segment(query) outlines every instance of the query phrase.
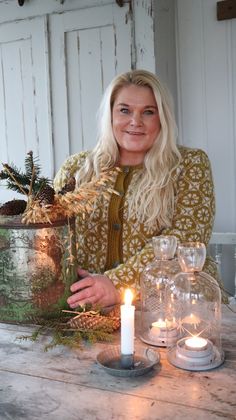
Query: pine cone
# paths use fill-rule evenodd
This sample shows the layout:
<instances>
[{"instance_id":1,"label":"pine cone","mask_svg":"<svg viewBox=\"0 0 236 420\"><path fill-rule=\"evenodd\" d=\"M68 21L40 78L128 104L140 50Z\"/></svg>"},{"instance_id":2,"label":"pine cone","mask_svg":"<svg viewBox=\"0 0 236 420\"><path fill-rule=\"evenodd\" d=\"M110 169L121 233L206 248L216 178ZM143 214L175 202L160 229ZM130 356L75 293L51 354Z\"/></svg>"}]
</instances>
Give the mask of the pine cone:
<instances>
[{"instance_id":1,"label":"pine cone","mask_svg":"<svg viewBox=\"0 0 236 420\"><path fill-rule=\"evenodd\" d=\"M18 215L24 213L27 204L25 200L22 200L14 199L3 204L0 208L0 214L3 215Z\"/></svg>"},{"instance_id":2,"label":"pine cone","mask_svg":"<svg viewBox=\"0 0 236 420\"><path fill-rule=\"evenodd\" d=\"M39 201L41 205L46 205L53 204L54 202L55 191L51 186L47 185L41 190L37 196L37 198Z\"/></svg>"},{"instance_id":3,"label":"pine cone","mask_svg":"<svg viewBox=\"0 0 236 420\"><path fill-rule=\"evenodd\" d=\"M88 314L84 313L84 314L79 315L68 321L68 323L71 328L87 330L96 330L100 329L107 330L112 330L114 331L120 328L120 318L118 317L111 317L99 315L92 316Z\"/></svg>"},{"instance_id":4,"label":"pine cone","mask_svg":"<svg viewBox=\"0 0 236 420\"><path fill-rule=\"evenodd\" d=\"M59 194L62 194L63 195L67 193L68 192L73 192L75 188L76 184L76 181L74 177L71 177L61 190L60 189Z\"/></svg>"}]
</instances>

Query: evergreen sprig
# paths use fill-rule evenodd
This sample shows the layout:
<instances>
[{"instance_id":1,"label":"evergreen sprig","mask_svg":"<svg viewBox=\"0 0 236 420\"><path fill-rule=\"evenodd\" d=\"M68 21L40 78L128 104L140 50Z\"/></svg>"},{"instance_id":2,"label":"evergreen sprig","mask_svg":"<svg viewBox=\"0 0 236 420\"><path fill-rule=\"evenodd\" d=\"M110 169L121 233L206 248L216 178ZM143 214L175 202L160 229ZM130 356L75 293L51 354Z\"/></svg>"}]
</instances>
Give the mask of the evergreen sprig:
<instances>
[{"instance_id":1,"label":"evergreen sprig","mask_svg":"<svg viewBox=\"0 0 236 420\"><path fill-rule=\"evenodd\" d=\"M3 164L3 168L4 168L0 173L0 179L5 180L7 180L7 188L12 190L15 191L28 195L29 189L27 188L28 180L28 179L25 174L20 171L14 164L9 165L7 164Z\"/></svg>"},{"instance_id":2,"label":"evergreen sprig","mask_svg":"<svg viewBox=\"0 0 236 420\"><path fill-rule=\"evenodd\" d=\"M25 166L26 176L30 179L32 178L33 172L35 177L39 176L41 171L41 168L38 162L39 161L38 157L34 158L33 156L33 152L31 151L27 153L25 160Z\"/></svg>"},{"instance_id":3,"label":"evergreen sprig","mask_svg":"<svg viewBox=\"0 0 236 420\"><path fill-rule=\"evenodd\" d=\"M31 335L25 335L17 337L20 340L29 340L33 342L37 341L41 336L49 335L51 338L48 344L44 345L44 351L46 352L50 350L59 345L63 345L72 348L81 348L84 342L94 343L98 341L103 342L111 342L114 337L113 333L114 333L113 329L109 325L105 327L101 327L93 330L87 329L76 329L70 328L66 321L68 321L68 317L64 316L58 319L50 319L46 320L44 319L36 318L32 321L37 325L38 325Z\"/></svg>"},{"instance_id":4,"label":"evergreen sprig","mask_svg":"<svg viewBox=\"0 0 236 420\"><path fill-rule=\"evenodd\" d=\"M38 162L38 158L34 158L32 150L26 154L27 155L25 159L25 172L22 171L13 164L9 165L10 164L3 163L3 169L0 173L0 180L5 180L8 182L6 184L7 188L17 192L28 196L31 195L36 195L45 187L51 185L51 181L45 177L40 177L41 168Z\"/></svg>"}]
</instances>

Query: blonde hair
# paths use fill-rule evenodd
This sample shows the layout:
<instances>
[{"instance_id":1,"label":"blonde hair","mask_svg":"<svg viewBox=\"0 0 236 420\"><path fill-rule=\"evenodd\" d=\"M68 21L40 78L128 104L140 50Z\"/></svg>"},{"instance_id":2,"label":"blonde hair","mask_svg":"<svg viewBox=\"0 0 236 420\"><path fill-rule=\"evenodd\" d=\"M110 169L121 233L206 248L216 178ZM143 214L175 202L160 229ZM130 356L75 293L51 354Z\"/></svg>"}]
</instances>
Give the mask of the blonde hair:
<instances>
[{"instance_id":1,"label":"blonde hair","mask_svg":"<svg viewBox=\"0 0 236 420\"><path fill-rule=\"evenodd\" d=\"M159 114L161 129L150 150L146 153L143 164L143 169L142 173L138 175L135 181L132 193L129 200L129 217L135 216L139 221L148 225L154 223L158 223L160 227L169 226L173 217L174 203L174 194L172 176L174 170L180 162L181 156L176 144L177 130L173 111L172 100L168 93L155 75L145 70L134 70L117 76L110 84L105 91L98 113L98 139L96 147L93 149L87 158L84 166L78 173L78 179L80 184L90 179L94 174L98 176L102 168L111 168L115 166L119 160L119 150L113 134L112 123L112 112L114 101L120 89L131 84L144 87L143 86L151 88L155 97Z\"/></svg>"}]
</instances>

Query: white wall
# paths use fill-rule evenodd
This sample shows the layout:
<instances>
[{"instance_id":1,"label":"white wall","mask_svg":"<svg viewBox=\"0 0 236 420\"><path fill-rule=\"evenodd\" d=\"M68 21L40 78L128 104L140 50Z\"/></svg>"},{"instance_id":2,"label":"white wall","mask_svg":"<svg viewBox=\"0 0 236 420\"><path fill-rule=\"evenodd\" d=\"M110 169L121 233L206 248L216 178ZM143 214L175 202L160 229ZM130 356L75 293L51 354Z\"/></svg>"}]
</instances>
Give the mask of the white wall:
<instances>
[{"instance_id":1,"label":"white wall","mask_svg":"<svg viewBox=\"0 0 236 420\"><path fill-rule=\"evenodd\" d=\"M179 131L179 143L193 147L200 147L207 152L211 160L215 183L217 207L214 231L236 231L236 19L224 21L216 21L216 0L155 0L155 37L156 71L162 80L168 85L175 99Z\"/></svg>"},{"instance_id":2,"label":"white wall","mask_svg":"<svg viewBox=\"0 0 236 420\"><path fill-rule=\"evenodd\" d=\"M204 149L210 157L214 177L216 198L216 214L214 230L219 232L236 231L236 19L221 21L216 20L216 0L155 0L155 38L156 70L162 80L166 82L173 94L177 107L177 111L179 131L179 143L192 147L198 147ZM226 247L223 258L227 266L224 270L224 280L226 287L234 294L233 265L233 248Z\"/></svg>"},{"instance_id":3,"label":"white wall","mask_svg":"<svg viewBox=\"0 0 236 420\"><path fill-rule=\"evenodd\" d=\"M206 150L211 160L215 182L216 196L216 217L214 230L221 231L236 231L236 20L216 21L216 2L212 0L177 0L176 19L177 68L178 82L178 99L180 138L184 145L198 146Z\"/></svg>"},{"instance_id":4,"label":"white wall","mask_svg":"<svg viewBox=\"0 0 236 420\"><path fill-rule=\"evenodd\" d=\"M176 57L176 46L175 23L175 0L154 0L154 13L155 17L154 22L154 35L155 47L156 69L156 74L160 79L169 89L173 97L177 115L177 105L178 101L177 96L177 80Z\"/></svg>"}]
</instances>

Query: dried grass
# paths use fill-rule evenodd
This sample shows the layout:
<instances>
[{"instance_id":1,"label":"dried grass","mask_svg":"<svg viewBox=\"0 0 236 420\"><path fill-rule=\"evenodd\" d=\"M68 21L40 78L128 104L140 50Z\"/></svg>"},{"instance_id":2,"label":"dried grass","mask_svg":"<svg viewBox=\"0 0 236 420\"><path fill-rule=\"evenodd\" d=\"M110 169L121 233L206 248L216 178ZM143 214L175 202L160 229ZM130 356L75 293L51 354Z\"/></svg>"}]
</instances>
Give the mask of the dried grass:
<instances>
[{"instance_id":1,"label":"dried grass","mask_svg":"<svg viewBox=\"0 0 236 420\"><path fill-rule=\"evenodd\" d=\"M50 223L67 218L73 217L80 213L80 214L84 215L89 212L91 212L97 199L102 196L105 201L109 199L111 193L118 194L108 186L111 180L114 176L114 172L121 170L118 168L114 168L114 170L108 172L104 170L99 178L99 179L95 177L89 182L82 185L72 192L68 192L65 194L56 193L55 195L53 204L43 205L37 198L29 197L27 207L22 217L22 223L28 224L35 223Z\"/></svg>"}]
</instances>

